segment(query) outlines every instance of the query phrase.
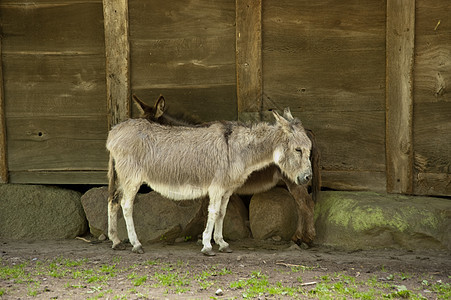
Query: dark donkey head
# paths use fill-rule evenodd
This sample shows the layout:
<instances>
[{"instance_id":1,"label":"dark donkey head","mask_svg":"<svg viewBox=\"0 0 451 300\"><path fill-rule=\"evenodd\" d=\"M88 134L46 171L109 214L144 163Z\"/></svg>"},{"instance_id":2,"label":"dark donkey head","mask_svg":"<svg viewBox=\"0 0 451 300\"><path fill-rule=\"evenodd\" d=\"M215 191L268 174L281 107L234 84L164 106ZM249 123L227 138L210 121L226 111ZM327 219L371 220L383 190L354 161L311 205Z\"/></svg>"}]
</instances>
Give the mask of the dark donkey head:
<instances>
[{"instance_id":1,"label":"dark donkey head","mask_svg":"<svg viewBox=\"0 0 451 300\"><path fill-rule=\"evenodd\" d=\"M195 126L202 125L201 122L192 116L184 115L180 116L176 116L166 113L166 106L165 99L161 94L157 99L153 107L146 104L135 95L133 97L135 104L141 112L140 118L144 118L150 121L165 125L182 126ZM320 155L315 136L312 130L305 129L307 135L312 143L312 149L310 154L310 158L312 169L312 182L311 180L312 198L315 203L318 197L321 186L320 161Z\"/></svg>"}]
</instances>

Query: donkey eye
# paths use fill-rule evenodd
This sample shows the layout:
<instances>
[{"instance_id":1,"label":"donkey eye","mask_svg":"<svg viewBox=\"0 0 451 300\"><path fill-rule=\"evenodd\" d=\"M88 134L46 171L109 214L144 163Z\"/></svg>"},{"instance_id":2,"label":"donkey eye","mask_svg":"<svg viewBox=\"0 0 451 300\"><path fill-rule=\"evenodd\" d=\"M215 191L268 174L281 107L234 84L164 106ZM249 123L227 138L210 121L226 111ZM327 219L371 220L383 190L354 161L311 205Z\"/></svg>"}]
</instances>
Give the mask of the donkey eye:
<instances>
[{"instance_id":1,"label":"donkey eye","mask_svg":"<svg viewBox=\"0 0 451 300\"><path fill-rule=\"evenodd\" d=\"M296 148L295 150L302 155L302 149L300 148Z\"/></svg>"}]
</instances>

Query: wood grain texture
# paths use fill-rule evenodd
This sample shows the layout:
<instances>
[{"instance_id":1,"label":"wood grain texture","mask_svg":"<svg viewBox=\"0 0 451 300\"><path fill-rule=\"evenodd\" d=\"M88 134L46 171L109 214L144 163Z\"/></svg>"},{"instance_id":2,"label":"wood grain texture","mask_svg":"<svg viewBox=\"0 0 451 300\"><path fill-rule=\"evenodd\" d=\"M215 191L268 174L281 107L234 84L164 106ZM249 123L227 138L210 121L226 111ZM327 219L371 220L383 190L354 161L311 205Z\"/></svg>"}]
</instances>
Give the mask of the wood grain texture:
<instances>
[{"instance_id":1,"label":"wood grain texture","mask_svg":"<svg viewBox=\"0 0 451 300\"><path fill-rule=\"evenodd\" d=\"M107 101L108 113L108 121L110 129L114 125L130 117L130 76L129 72L130 66L130 56L128 14L128 0L103 0L104 23L105 31L106 78Z\"/></svg>"},{"instance_id":2,"label":"wood grain texture","mask_svg":"<svg viewBox=\"0 0 451 300\"><path fill-rule=\"evenodd\" d=\"M102 171L77 171L73 170L74 171L14 171L10 172L11 181L12 183L29 184L70 184L68 185L77 184L89 184L96 185L100 184L104 185L108 183L106 170Z\"/></svg>"},{"instance_id":3,"label":"wood grain texture","mask_svg":"<svg viewBox=\"0 0 451 300\"><path fill-rule=\"evenodd\" d=\"M133 92L151 102L155 101L153 95L163 94L174 110L192 112L201 116L203 120L224 119L237 119L235 47L235 0L209 1L204 0L184 1L137 0L129 3L131 56L131 81Z\"/></svg>"},{"instance_id":4,"label":"wood grain texture","mask_svg":"<svg viewBox=\"0 0 451 300\"><path fill-rule=\"evenodd\" d=\"M416 2L414 90L413 130L414 152L414 194L451 196L451 95L450 91L451 79L451 22L448 18L451 14L451 5L450 1L434 0L428 1L422 0Z\"/></svg>"},{"instance_id":5,"label":"wood grain texture","mask_svg":"<svg viewBox=\"0 0 451 300\"><path fill-rule=\"evenodd\" d=\"M3 75L2 52L2 41L0 37L0 183L7 183L8 181L7 151L7 143L6 132L5 115L4 94Z\"/></svg>"},{"instance_id":6,"label":"wood grain texture","mask_svg":"<svg viewBox=\"0 0 451 300\"><path fill-rule=\"evenodd\" d=\"M386 49L387 53L386 108L386 146L387 168L387 191L393 193L404 193L409 194L413 193L413 142L412 138L413 98L412 92L413 88L414 46L415 22L415 1L407 1L397 0L387 2L387 44Z\"/></svg>"},{"instance_id":7,"label":"wood grain texture","mask_svg":"<svg viewBox=\"0 0 451 300\"><path fill-rule=\"evenodd\" d=\"M261 112L263 108L262 95L262 10L262 0L236 0L236 59L238 115L242 112Z\"/></svg>"},{"instance_id":8,"label":"wood grain texture","mask_svg":"<svg viewBox=\"0 0 451 300\"><path fill-rule=\"evenodd\" d=\"M107 134L107 125L104 118L80 117L55 117L17 118L7 118L8 136L8 162L10 171L53 171L106 170L108 156L105 147L105 141Z\"/></svg>"},{"instance_id":9,"label":"wood grain texture","mask_svg":"<svg viewBox=\"0 0 451 300\"><path fill-rule=\"evenodd\" d=\"M263 82L264 92L263 99L265 109L289 107L299 110L308 111L381 111L385 109L385 1L371 0L363 1L297 1L284 0L263 2Z\"/></svg>"},{"instance_id":10,"label":"wood grain texture","mask_svg":"<svg viewBox=\"0 0 451 300\"><path fill-rule=\"evenodd\" d=\"M2 0L0 7L2 18L2 58L7 137L8 165L10 169L10 182L33 183L62 183L57 174L85 171L106 172L107 155L104 145L107 133L107 121L105 87L105 54L102 0L89 0L75 1L66 0L48 1L43 0L31 1L18 1ZM41 182L36 178L47 172L54 174L52 181ZM78 183L91 183L88 175L83 181L80 175Z\"/></svg>"}]
</instances>

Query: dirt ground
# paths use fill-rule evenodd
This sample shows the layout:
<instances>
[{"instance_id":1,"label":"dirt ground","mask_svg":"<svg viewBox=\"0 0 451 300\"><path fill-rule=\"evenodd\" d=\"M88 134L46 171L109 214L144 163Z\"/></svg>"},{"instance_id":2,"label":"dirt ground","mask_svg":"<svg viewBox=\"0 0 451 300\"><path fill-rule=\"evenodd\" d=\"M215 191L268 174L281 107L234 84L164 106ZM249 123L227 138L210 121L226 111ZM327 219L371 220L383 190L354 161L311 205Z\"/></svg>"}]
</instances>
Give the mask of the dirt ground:
<instances>
[{"instance_id":1,"label":"dirt ground","mask_svg":"<svg viewBox=\"0 0 451 300\"><path fill-rule=\"evenodd\" d=\"M230 242L233 253L218 253L213 257L206 257L200 253L201 246L191 241L170 245L162 244L144 245L145 254L133 254L130 245L125 251L113 251L109 241L89 243L80 239L56 241L0 241L0 299L234 299L251 298L262 299L309 298L329 299L333 298L348 299L356 298L369 299L381 298L450 299L451 258L448 252L414 252L402 250L389 250L346 252L318 246L305 250L292 243L270 241L260 242L252 240Z\"/></svg>"}]
</instances>

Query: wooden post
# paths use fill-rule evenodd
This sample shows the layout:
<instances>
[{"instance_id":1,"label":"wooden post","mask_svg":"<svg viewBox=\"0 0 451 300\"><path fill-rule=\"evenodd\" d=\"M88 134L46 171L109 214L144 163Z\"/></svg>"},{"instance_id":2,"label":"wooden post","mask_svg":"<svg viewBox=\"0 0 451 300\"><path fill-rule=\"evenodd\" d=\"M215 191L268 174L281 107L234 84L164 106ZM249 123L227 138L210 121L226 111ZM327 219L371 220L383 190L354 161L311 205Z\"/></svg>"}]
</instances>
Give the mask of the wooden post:
<instances>
[{"instance_id":1,"label":"wooden post","mask_svg":"<svg viewBox=\"0 0 451 300\"><path fill-rule=\"evenodd\" d=\"M238 114L239 119L243 119L243 113L260 113L261 119L262 107L262 21L262 0L236 0L236 56L237 88Z\"/></svg>"},{"instance_id":2,"label":"wooden post","mask_svg":"<svg viewBox=\"0 0 451 300\"><path fill-rule=\"evenodd\" d=\"M108 111L108 122L110 127L130 117L130 94L129 55L128 24L128 0L103 0L105 36L106 70L107 101Z\"/></svg>"},{"instance_id":3,"label":"wooden post","mask_svg":"<svg viewBox=\"0 0 451 300\"><path fill-rule=\"evenodd\" d=\"M5 120L6 116L5 111L4 96L3 75L1 59L2 55L2 51L1 36L0 39L0 183L8 183L8 176L7 155L6 157L7 150L6 127Z\"/></svg>"},{"instance_id":4,"label":"wooden post","mask_svg":"<svg viewBox=\"0 0 451 300\"><path fill-rule=\"evenodd\" d=\"M415 0L392 0L387 2L386 48L386 152L387 192L394 193L402 193L409 194L413 193L413 152L412 129L413 105L413 77L414 55L415 15Z\"/></svg>"}]
</instances>

